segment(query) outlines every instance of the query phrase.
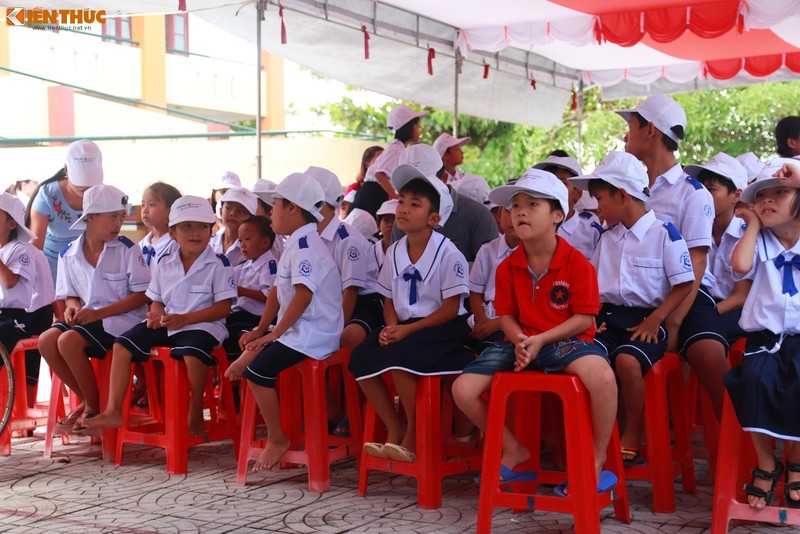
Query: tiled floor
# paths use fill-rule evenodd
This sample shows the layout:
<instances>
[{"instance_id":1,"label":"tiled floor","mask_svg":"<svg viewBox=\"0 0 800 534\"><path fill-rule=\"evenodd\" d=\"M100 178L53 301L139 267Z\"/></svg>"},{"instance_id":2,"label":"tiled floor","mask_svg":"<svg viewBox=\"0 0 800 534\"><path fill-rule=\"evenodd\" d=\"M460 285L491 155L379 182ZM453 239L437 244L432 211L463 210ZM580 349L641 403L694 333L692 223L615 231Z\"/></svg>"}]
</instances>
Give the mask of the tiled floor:
<instances>
[{"instance_id":1,"label":"tiled floor","mask_svg":"<svg viewBox=\"0 0 800 534\"><path fill-rule=\"evenodd\" d=\"M13 439L11 457L0 458L0 533L42 532L90 534L104 532L131 534L187 532L218 533L274 532L279 533L422 533L451 534L475 531L478 489L469 476L446 479L442 509L425 511L416 507L415 483L411 479L373 474L366 497L356 495L357 471L352 460L334 466L331 491L321 495L308 492L304 469L298 469L250 474L247 487L235 485L235 461L230 442L201 446L190 451L188 475L166 475L163 452L148 447L126 446L125 463L120 468L101 462L99 448L80 438L67 447L56 442L52 460L42 457L43 439L39 432L31 438ZM613 519L610 507L603 512L602 532L633 532L700 533L709 531L712 487L703 461L698 463L698 494L690 496L678 490L677 513L668 515L650 513L647 485L629 484L633 524L627 526ZM571 517L555 513L515 514L498 510L493 521L493 533L568 532L572 529ZM732 533L760 532L785 534L793 529L759 525L737 527Z\"/></svg>"}]
</instances>

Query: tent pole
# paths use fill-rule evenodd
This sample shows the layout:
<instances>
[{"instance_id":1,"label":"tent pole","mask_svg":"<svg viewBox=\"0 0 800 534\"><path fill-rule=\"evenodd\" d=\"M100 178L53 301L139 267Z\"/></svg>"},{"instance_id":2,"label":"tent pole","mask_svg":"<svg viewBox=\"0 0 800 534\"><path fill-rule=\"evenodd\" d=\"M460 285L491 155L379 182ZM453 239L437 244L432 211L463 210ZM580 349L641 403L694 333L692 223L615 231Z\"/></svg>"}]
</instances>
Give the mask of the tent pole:
<instances>
[{"instance_id":1,"label":"tent pole","mask_svg":"<svg viewBox=\"0 0 800 534\"><path fill-rule=\"evenodd\" d=\"M455 59L454 92L454 107L453 130L453 136L458 138L459 126L459 77L463 63L463 58L458 48L456 48L454 59Z\"/></svg>"},{"instance_id":2,"label":"tent pole","mask_svg":"<svg viewBox=\"0 0 800 534\"><path fill-rule=\"evenodd\" d=\"M261 31L264 18L264 13L266 9L266 0L259 0L256 2L257 24L257 29L256 33L257 41L257 110L256 119L257 167L257 172L256 179L262 179L262 125L261 123L262 109L262 38Z\"/></svg>"},{"instance_id":3,"label":"tent pole","mask_svg":"<svg viewBox=\"0 0 800 534\"><path fill-rule=\"evenodd\" d=\"M577 101L577 127L578 149L578 160L583 162L582 124L582 114L584 99L584 84L582 79L579 80Z\"/></svg>"}]
</instances>

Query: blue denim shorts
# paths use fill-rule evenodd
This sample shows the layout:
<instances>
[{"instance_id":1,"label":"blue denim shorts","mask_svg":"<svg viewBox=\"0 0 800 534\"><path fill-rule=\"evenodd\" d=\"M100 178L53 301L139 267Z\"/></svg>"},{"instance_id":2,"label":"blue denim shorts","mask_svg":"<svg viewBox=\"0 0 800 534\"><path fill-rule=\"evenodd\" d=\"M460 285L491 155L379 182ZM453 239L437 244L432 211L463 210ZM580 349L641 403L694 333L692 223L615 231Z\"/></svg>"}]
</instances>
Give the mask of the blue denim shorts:
<instances>
[{"instance_id":1,"label":"blue denim shorts","mask_svg":"<svg viewBox=\"0 0 800 534\"><path fill-rule=\"evenodd\" d=\"M570 364L580 357L592 355L600 356L607 359L602 350L592 343L574 337L566 340L546 345L542 348L537 356L525 369L551 373L561 371ZM467 364L463 372L468 373L487 375L492 375L498 372L513 370L515 362L514 345L508 341L494 342L492 346L483 351L477 359Z\"/></svg>"}]
</instances>

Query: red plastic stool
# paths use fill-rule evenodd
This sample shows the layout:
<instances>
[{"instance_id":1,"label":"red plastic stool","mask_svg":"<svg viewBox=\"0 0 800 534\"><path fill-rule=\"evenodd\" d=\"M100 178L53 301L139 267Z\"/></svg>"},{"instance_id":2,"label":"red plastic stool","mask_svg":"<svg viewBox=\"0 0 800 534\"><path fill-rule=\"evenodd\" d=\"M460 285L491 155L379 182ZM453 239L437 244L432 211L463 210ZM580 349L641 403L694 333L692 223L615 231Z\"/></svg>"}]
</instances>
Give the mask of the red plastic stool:
<instances>
[{"instance_id":1,"label":"red plastic stool","mask_svg":"<svg viewBox=\"0 0 800 534\"><path fill-rule=\"evenodd\" d=\"M309 492L321 493L330 490L330 464L345 457L360 455L362 445L361 434L362 425L358 389L354 379L347 368L349 361L349 351L341 349L321 361L309 358L280 373L278 384L281 414L281 423L286 434L292 441L290 448L281 458L281 466L307 465L309 474ZM237 470L237 484L245 486L249 460L257 458L264 449L268 439L255 440L254 436L258 420L258 406L248 386L241 389L246 392L242 406L242 425ZM335 368L340 369L344 384L345 406L350 425L350 437L328 435L326 396L326 370ZM300 427L304 423L305 433Z\"/></svg>"},{"instance_id":2,"label":"red plastic stool","mask_svg":"<svg viewBox=\"0 0 800 534\"><path fill-rule=\"evenodd\" d=\"M751 438L742 429L726 391L720 433L720 443L725 445L719 446L718 457L719 465L726 467L717 471L715 482L712 515L711 534L727 534L730 520L737 520L775 523L783 525L800 525L800 509L793 509L777 506L768 506L760 510L755 510L747 503L743 488L744 483L749 482L749 471L756 466L757 461ZM784 490L783 478L776 486L776 494L782 497Z\"/></svg>"},{"instance_id":3,"label":"red plastic stool","mask_svg":"<svg viewBox=\"0 0 800 534\"><path fill-rule=\"evenodd\" d=\"M477 533L490 533L494 507L504 507L522 511L546 510L573 514L576 533L600 533L600 510L613 503L616 518L628 524L631 522L618 431L614 431L608 447L607 468L618 476L619 480L614 489L598 495L596 477L588 391L577 377L563 374L547 374L536 372L513 373L503 372L495 374L492 383L482 466L477 528ZM531 460L524 465L525 469L535 468L539 476L535 481L512 484L512 492L506 492L499 486L503 427L506 420L506 412L513 394L525 393L525 411L519 403L515 412L516 429L531 451ZM564 413L569 414L563 421L565 428L567 472L541 470L539 436L542 419L541 406L541 393L552 393L561 398ZM560 484L566 477L570 491L566 497L535 494L535 488L539 484ZM533 492L521 491L529 487Z\"/></svg>"},{"instance_id":4,"label":"red plastic stool","mask_svg":"<svg viewBox=\"0 0 800 534\"><path fill-rule=\"evenodd\" d=\"M53 439L55 434L58 418L66 416L68 406L70 410L77 408L77 398L71 392L66 400L63 395L61 378L51 372L51 389L49 407L46 422L44 457L50 458L52 454ZM112 351L108 351L104 359L91 359L99 390L101 407L108 403L108 386L110 378L111 358ZM113 461L117 437L117 429L104 429L101 434L102 454L103 460L109 462ZM62 445L70 445L70 438L68 433L62 433ZM91 437L90 442L94 444L98 442L97 438Z\"/></svg>"},{"instance_id":5,"label":"red plastic stool","mask_svg":"<svg viewBox=\"0 0 800 534\"><path fill-rule=\"evenodd\" d=\"M418 507L425 509L435 509L441 507L442 499L442 479L456 474L478 470L482 458L480 450L469 444L453 442L451 438L452 420L444 420L443 413L451 414L453 401L449 391L444 396L445 408L442 399L441 376L418 376L417 381L416 405L417 445L416 462L400 462L389 459L375 457L368 454L362 454L359 470L359 481L358 494L362 496L366 493L368 484L368 471L374 470L409 476L417 479L418 487ZM377 428L378 416L368 403L365 418L364 441L376 441L379 432Z\"/></svg>"},{"instance_id":6,"label":"red plastic stool","mask_svg":"<svg viewBox=\"0 0 800 534\"><path fill-rule=\"evenodd\" d=\"M625 469L626 479L631 480L642 480L651 482L653 494L653 511L657 513L671 513L675 511L675 497L674 480L680 475L684 491L694 494L696 490L696 484L691 444L690 425L682 380L682 369L679 354L669 352L645 374L645 403L644 410L645 432L645 446L638 464ZM674 446L671 446L669 418L671 414L672 420ZM641 459L646 459L647 463L643 464Z\"/></svg>"},{"instance_id":7,"label":"red plastic stool","mask_svg":"<svg viewBox=\"0 0 800 534\"><path fill-rule=\"evenodd\" d=\"M234 454L238 452L239 433L235 414L231 384L224 376L228 364L225 351L218 347L212 353L218 364L212 368L204 395L204 408L210 412L210 420L205 420L206 438L189 436L187 425L189 394L188 378L184 362L170 357L170 347L152 347L150 362L145 363L145 370L150 366L152 374L148 373L149 387L156 391L156 381L152 366L158 362L162 367L164 403L161 407L156 395L150 398L155 404L150 417L134 418L130 416L129 388L123 407L125 422L118 432L115 459L116 465L121 466L125 443L141 444L165 449L167 474L185 474L188 469L188 449L198 444L229 439L234 441ZM155 414L162 415L160 419L154 421Z\"/></svg>"},{"instance_id":8,"label":"red plastic stool","mask_svg":"<svg viewBox=\"0 0 800 534\"><path fill-rule=\"evenodd\" d=\"M25 352L29 350L38 350L38 337L33 337L18 341L9 356L13 370L13 379L15 386L14 396L11 416L7 425L0 435L0 455L7 456L11 454L11 434L15 431L27 431L46 424L47 418L47 406L29 406L27 400L26 367Z\"/></svg>"}]
</instances>

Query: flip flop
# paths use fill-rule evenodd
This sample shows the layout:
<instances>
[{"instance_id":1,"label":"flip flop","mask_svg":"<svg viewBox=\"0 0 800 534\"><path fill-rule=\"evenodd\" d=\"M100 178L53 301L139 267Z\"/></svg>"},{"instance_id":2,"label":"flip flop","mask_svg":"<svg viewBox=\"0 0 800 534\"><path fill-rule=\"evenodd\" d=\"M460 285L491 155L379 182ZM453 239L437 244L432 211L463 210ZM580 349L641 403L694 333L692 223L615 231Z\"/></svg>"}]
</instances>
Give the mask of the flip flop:
<instances>
[{"instance_id":1,"label":"flip flop","mask_svg":"<svg viewBox=\"0 0 800 534\"><path fill-rule=\"evenodd\" d=\"M539 477L536 471L514 471L501 464L500 467L500 476L499 485L502 486L517 482L527 482L535 480ZM481 480L481 474L478 474L474 479L475 484L480 484Z\"/></svg>"},{"instance_id":2,"label":"flip flop","mask_svg":"<svg viewBox=\"0 0 800 534\"><path fill-rule=\"evenodd\" d=\"M84 409L76 409L71 412L67 415L58 421L56 425L60 430L72 430L80 419Z\"/></svg>"},{"instance_id":3,"label":"flip flop","mask_svg":"<svg viewBox=\"0 0 800 534\"><path fill-rule=\"evenodd\" d=\"M371 442L365 442L363 448L364 452L365 452L371 456L379 458L387 458L383 451L384 447L383 443Z\"/></svg>"},{"instance_id":4,"label":"flip flop","mask_svg":"<svg viewBox=\"0 0 800 534\"><path fill-rule=\"evenodd\" d=\"M616 485L618 481L617 475L610 471L604 471L601 471L597 490L598 494L608 491ZM553 491L558 496L563 497L567 497L567 480L555 487Z\"/></svg>"},{"instance_id":5,"label":"flip flop","mask_svg":"<svg viewBox=\"0 0 800 534\"><path fill-rule=\"evenodd\" d=\"M622 460L625 467L630 467L636 464L639 459L639 449L636 447L631 447L623 446L621 449ZM632 456L632 458L625 459L624 457L625 455Z\"/></svg>"},{"instance_id":6,"label":"flip flop","mask_svg":"<svg viewBox=\"0 0 800 534\"><path fill-rule=\"evenodd\" d=\"M416 456L414 452L400 445L391 443L387 443L383 445L382 452L386 458L401 462L412 463L416 461Z\"/></svg>"}]
</instances>

